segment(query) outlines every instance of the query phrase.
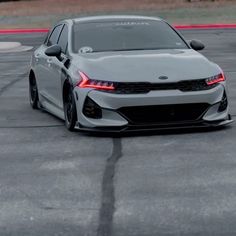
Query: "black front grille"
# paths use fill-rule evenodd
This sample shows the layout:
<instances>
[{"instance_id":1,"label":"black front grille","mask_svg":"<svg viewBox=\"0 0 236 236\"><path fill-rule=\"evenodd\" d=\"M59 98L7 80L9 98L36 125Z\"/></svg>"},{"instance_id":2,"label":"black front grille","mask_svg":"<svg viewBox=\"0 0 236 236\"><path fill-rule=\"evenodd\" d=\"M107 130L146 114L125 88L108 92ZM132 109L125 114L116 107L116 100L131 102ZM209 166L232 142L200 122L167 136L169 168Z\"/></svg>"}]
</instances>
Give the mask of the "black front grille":
<instances>
[{"instance_id":1,"label":"black front grille","mask_svg":"<svg viewBox=\"0 0 236 236\"><path fill-rule=\"evenodd\" d=\"M130 83L126 82L128 83L117 83L115 87L115 91L114 92L122 94L126 94L141 93L148 93L151 89L151 84L149 83L135 83Z\"/></svg>"},{"instance_id":2,"label":"black front grille","mask_svg":"<svg viewBox=\"0 0 236 236\"><path fill-rule=\"evenodd\" d=\"M202 103L198 103L196 104L187 104L167 105L147 106L125 107L118 109L118 112L128 120L132 124L138 125L147 124L173 123L180 122L192 121L196 121L200 119L206 111L210 104Z\"/></svg>"},{"instance_id":3,"label":"black front grille","mask_svg":"<svg viewBox=\"0 0 236 236\"><path fill-rule=\"evenodd\" d=\"M179 90L184 92L193 91L198 91L211 89L216 86L216 84L208 86L205 80L206 79L201 79L197 80L194 80L182 81L174 83L158 83L138 82L130 82L116 83L115 85L116 89L113 92L121 94L126 94L143 93L147 93L153 90Z\"/></svg>"}]
</instances>

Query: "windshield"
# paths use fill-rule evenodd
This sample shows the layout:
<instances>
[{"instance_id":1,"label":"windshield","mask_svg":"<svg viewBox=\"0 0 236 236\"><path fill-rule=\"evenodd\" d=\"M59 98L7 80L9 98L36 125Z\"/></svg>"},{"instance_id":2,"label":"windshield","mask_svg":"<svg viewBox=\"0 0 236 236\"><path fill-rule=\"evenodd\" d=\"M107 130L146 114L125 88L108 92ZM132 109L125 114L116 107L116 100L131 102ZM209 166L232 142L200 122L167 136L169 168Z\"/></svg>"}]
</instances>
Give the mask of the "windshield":
<instances>
[{"instance_id":1,"label":"windshield","mask_svg":"<svg viewBox=\"0 0 236 236\"><path fill-rule=\"evenodd\" d=\"M162 21L148 20L141 21L143 20L128 21L124 20L124 21L109 22L83 23L78 23L74 25L73 32L73 51L76 53L89 53L93 52L116 51L145 50L166 49L185 49L189 47L186 44L178 34L166 23Z\"/></svg>"}]
</instances>

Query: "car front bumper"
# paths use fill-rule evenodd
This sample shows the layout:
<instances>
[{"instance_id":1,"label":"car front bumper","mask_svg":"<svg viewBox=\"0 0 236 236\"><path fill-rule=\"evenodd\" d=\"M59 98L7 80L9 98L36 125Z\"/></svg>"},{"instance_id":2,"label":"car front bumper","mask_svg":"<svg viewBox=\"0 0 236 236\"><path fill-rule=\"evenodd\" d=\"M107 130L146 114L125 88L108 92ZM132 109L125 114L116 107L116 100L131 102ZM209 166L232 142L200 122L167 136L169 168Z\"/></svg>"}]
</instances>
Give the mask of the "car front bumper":
<instances>
[{"instance_id":1,"label":"car front bumper","mask_svg":"<svg viewBox=\"0 0 236 236\"><path fill-rule=\"evenodd\" d=\"M187 92L182 92L178 90L158 91L152 91L147 94L119 94L103 92L95 90L87 90L87 91L76 88L75 90L76 96L80 98L77 103L78 127L80 130L110 132L134 131L145 130L164 130L171 129L212 127L221 126L232 123L232 120L229 115L229 106L223 111L219 113L219 107L225 92L226 95L225 83L223 83L210 90ZM183 115L183 119L179 119L175 121L170 121L170 120L158 122L134 122L129 119L120 112L120 109L125 108L129 108L157 106L165 107L170 105L174 107L186 104L190 105L203 104L207 104L208 106L206 110L197 118L191 119L186 119ZM86 117L83 113L83 107L87 96L98 105L102 110L102 118L96 119ZM183 112L188 115L188 110ZM190 113L194 111L190 109Z\"/></svg>"}]
</instances>

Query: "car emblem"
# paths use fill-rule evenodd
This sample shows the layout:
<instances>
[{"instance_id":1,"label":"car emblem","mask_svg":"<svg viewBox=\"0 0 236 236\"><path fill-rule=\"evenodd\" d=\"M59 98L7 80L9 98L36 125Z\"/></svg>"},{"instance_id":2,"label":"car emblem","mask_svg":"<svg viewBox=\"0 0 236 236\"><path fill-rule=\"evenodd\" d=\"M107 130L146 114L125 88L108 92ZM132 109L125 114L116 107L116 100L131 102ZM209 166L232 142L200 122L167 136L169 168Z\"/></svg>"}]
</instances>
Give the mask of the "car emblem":
<instances>
[{"instance_id":1,"label":"car emblem","mask_svg":"<svg viewBox=\"0 0 236 236\"><path fill-rule=\"evenodd\" d=\"M166 76L160 76L159 79L161 80L165 80L169 78Z\"/></svg>"}]
</instances>

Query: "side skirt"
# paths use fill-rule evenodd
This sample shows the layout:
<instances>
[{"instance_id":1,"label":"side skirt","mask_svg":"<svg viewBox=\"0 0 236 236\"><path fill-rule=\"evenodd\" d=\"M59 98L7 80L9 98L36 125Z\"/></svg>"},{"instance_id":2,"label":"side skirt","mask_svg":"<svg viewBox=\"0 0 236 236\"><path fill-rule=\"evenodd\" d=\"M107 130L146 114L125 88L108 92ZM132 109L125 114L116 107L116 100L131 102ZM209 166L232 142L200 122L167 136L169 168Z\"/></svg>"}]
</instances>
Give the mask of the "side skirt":
<instances>
[{"instance_id":1,"label":"side skirt","mask_svg":"<svg viewBox=\"0 0 236 236\"><path fill-rule=\"evenodd\" d=\"M52 102L45 96L42 94L39 95L43 98L41 102L40 100L40 102L41 107L39 108L59 118L63 120L65 120L64 114L64 110L62 109L58 106Z\"/></svg>"}]
</instances>

